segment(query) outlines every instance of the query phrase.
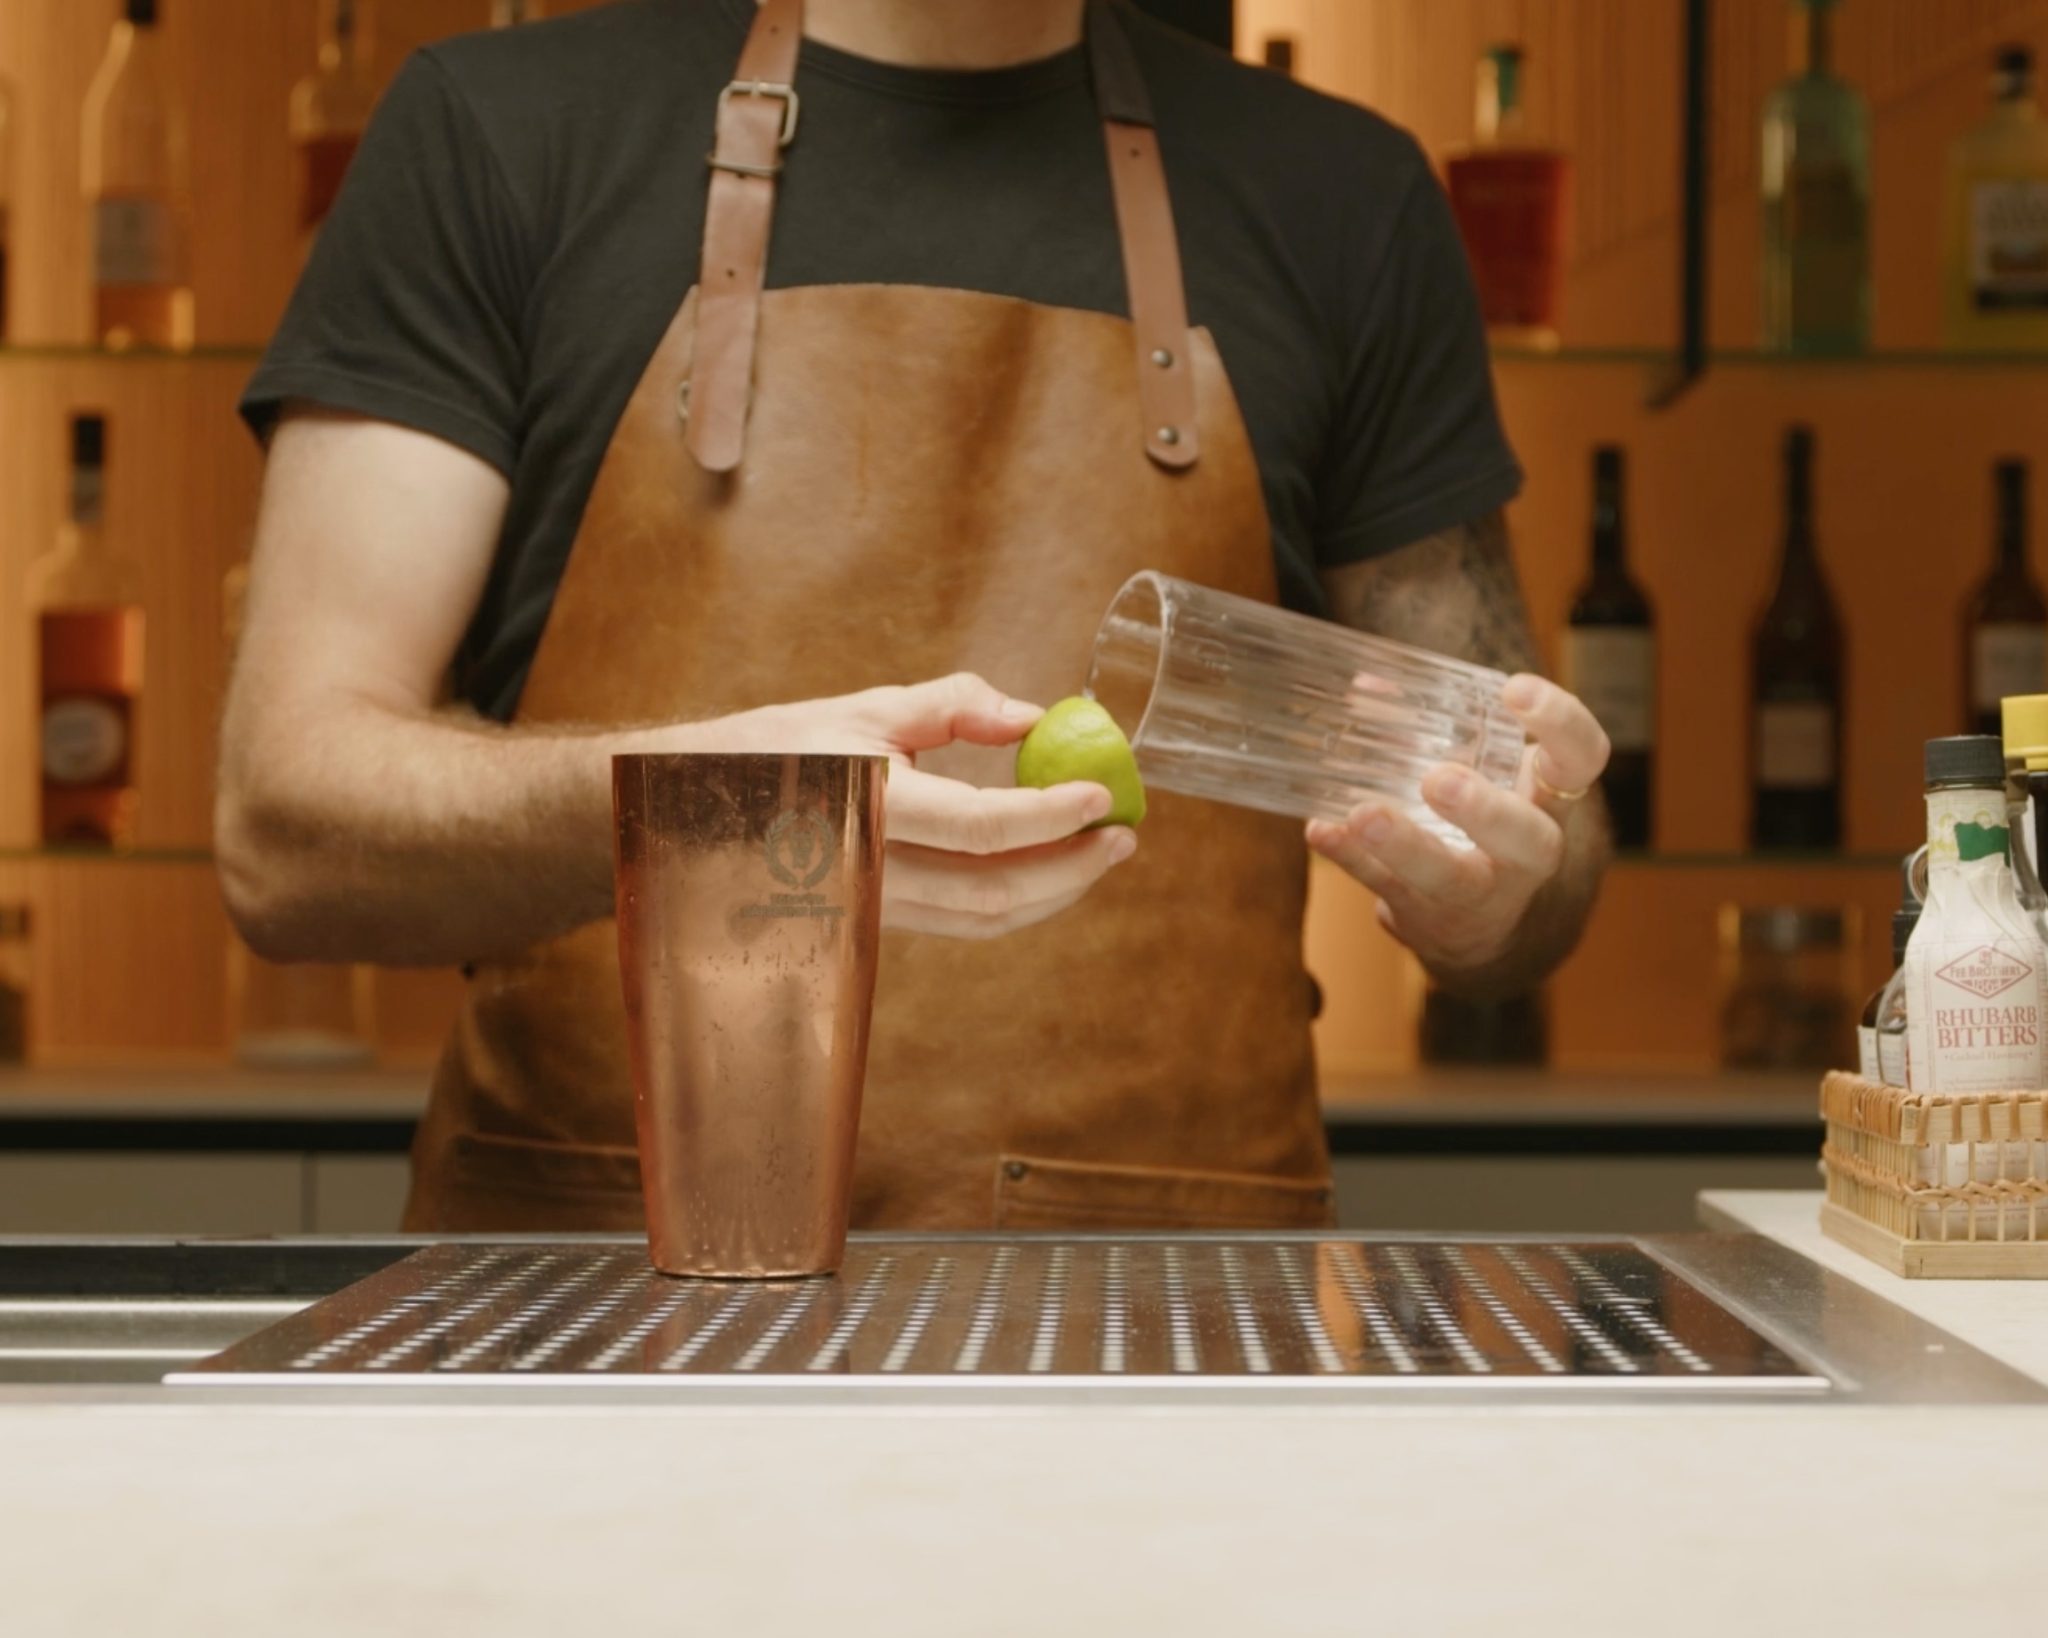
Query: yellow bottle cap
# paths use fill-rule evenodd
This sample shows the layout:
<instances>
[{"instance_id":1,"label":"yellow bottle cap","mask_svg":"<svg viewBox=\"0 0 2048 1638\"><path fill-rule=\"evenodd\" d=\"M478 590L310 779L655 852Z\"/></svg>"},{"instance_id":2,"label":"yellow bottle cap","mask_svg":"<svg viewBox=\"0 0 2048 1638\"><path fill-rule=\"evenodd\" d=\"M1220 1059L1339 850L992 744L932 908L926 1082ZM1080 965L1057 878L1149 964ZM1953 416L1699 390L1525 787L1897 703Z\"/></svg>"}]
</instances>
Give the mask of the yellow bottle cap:
<instances>
[{"instance_id":1,"label":"yellow bottle cap","mask_svg":"<svg viewBox=\"0 0 2048 1638\"><path fill-rule=\"evenodd\" d=\"M2008 761L2024 761L2031 767L2038 762L2048 766L2048 695L2009 696L2001 702L2004 753Z\"/></svg>"}]
</instances>

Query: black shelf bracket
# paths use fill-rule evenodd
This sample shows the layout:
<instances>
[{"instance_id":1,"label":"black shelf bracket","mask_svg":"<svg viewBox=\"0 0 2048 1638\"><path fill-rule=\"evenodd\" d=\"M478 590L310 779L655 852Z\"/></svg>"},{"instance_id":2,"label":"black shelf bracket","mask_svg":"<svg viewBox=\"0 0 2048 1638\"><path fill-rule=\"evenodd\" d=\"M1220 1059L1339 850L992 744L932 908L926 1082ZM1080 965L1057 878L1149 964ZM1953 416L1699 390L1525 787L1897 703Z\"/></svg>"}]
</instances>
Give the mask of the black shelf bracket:
<instances>
[{"instance_id":1,"label":"black shelf bracket","mask_svg":"<svg viewBox=\"0 0 2048 1638\"><path fill-rule=\"evenodd\" d=\"M1708 285L1710 250L1711 172L1710 168L1712 0L1684 0L1682 83L1681 224L1678 362L1672 375L1653 394L1650 407L1663 410L1679 401L1706 375L1709 365Z\"/></svg>"}]
</instances>

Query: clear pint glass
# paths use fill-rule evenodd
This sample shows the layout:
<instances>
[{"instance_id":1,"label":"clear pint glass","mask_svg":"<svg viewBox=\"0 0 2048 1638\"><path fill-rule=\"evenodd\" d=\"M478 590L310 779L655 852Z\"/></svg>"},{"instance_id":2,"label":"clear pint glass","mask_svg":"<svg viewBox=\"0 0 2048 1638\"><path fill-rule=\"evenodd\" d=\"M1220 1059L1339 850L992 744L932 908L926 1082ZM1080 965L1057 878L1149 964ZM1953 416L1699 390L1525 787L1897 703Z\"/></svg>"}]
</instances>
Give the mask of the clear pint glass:
<instances>
[{"instance_id":1,"label":"clear pint glass","mask_svg":"<svg viewBox=\"0 0 2048 1638\"><path fill-rule=\"evenodd\" d=\"M1466 838L1423 803L1419 784L1431 766L1461 763L1501 786L1513 786L1525 752L1525 733L1499 697L1507 678L1501 672L1147 571L1130 579L1114 599L1096 638L1087 692L1107 709L1132 742L1143 778L1150 787L1295 817L1342 820L1361 803L1378 797L1402 808L1440 835L1462 843Z\"/></svg>"},{"instance_id":2,"label":"clear pint glass","mask_svg":"<svg viewBox=\"0 0 2048 1638\"><path fill-rule=\"evenodd\" d=\"M800 1277L834 1271L844 1253L879 940L887 758L822 755L624 755L613 760L618 932L651 1259L663 1273L720 1278Z\"/></svg>"}]
</instances>

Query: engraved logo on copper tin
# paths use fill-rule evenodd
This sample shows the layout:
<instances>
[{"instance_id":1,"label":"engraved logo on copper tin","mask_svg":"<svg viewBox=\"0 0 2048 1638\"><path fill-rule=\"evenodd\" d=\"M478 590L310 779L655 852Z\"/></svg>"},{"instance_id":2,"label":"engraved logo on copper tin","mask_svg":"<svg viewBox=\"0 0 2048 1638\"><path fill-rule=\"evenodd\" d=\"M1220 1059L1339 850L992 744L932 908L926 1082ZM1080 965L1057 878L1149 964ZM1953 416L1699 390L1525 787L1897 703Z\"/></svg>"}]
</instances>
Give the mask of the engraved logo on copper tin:
<instances>
[{"instance_id":1,"label":"engraved logo on copper tin","mask_svg":"<svg viewBox=\"0 0 2048 1638\"><path fill-rule=\"evenodd\" d=\"M801 891L814 888L829 874L838 848L831 827L817 813L794 810L783 813L771 824L764 843L768 869L777 880Z\"/></svg>"},{"instance_id":2,"label":"engraved logo on copper tin","mask_svg":"<svg viewBox=\"0 0 2048 1638\"><path fill-rule=\"evenodd\" d=\"M1983 946L1939 969L1936 976L1953 986L1986 999L2002 994L2032 976L2033 969L2028 963L1993 946Z\"/></svg>"}]
</instances>

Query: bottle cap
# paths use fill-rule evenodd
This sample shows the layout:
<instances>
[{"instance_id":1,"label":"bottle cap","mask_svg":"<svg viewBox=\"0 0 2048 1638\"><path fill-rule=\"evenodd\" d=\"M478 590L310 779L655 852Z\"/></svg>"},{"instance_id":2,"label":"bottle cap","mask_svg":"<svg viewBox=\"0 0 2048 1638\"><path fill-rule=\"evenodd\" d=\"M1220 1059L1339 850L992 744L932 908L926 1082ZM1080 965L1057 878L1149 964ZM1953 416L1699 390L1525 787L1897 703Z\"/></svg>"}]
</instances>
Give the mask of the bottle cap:
<instances>
[{"instance_id":1,"label":"bottle cap","mask_svg":"<svg viewBox=\"0 0 2048 1638\"><path fill-rule=\"evenodd\" d=\"M2001 703L2003 750L2008 763L2026 763L2035 758L2048 758L2048 694L2007 696Z\"/></svg>"},{"instance_id":2,"label":"bottle cap","mask_svg":"<svg viewBox=\"0 0 2048 1638\"><path fill-rule=\"evenodd\" d=\"M132 24L142 27L154 26L158 21L158 0L126 0L125 9L126 19Z\"/></svg>"},{"instance_id":3,"label":"bottle cap","mask_svg":"<svg viewBox=\"0 0 2048 1638\"><path fill-rule=\"evenodd\" d=\"M1620 482L1624 473L1625 455L1621 447L1614 445L1599 445L1594 449L1594 474L1596 483L1610 485Z\"/></svg>"},{"instance_id":4,"label":"bottle cap","mask_svg":"<svg viewBox=\"0 0 2048 1638\"><path fill-rule=\"evenodd\" d=\"M2009 43L1998 48L1994 55L1994 68L1998 76L2023 80L2030 78L2034 67L2034 56L2031 47L2023 43Z\"/></svg>"},{"instance_id":5,"label":"bottle cap","mask_svg":"<svg viewBox=\"0 0 2048 1638\"><path fill-rule=\"evenodd\" d=\"M74 467L95 469L104 466L106 437L106 421L104 416L97 413L79 413L72 418L72 454Z\"/></svg>"},{"instance_id":6,"label":"bottle cap","mask_svg":"<svg viewBox=\"0 0 2048 1638\"><path fill-rule=\"evenodd\" d=\"M2003 785L2005 773L2003 743L1998 737L1986 735L1939 737L1926 742L1924 760L1925 781L1928 787L1997 787Z\"/></svg>"}]
</instances>

